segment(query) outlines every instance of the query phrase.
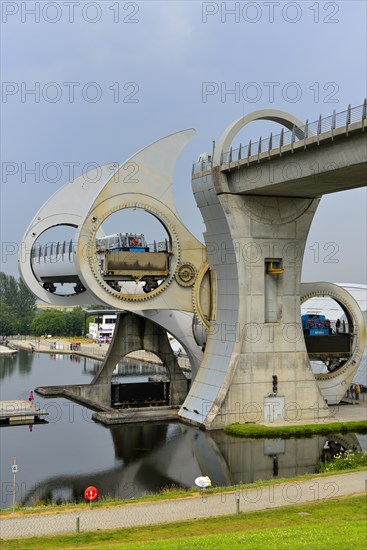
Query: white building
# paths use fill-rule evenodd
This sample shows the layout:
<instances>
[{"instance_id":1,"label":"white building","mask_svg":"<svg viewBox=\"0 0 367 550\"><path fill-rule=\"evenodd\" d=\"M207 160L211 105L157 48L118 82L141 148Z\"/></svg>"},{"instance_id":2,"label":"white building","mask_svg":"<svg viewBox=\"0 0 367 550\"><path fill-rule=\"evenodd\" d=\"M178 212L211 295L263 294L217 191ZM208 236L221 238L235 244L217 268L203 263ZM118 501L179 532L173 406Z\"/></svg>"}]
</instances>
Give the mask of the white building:
<instances>
[{"instance_id":1,"label":"white building","mask_svg":"<svg viewBox=\"0 0 367 550\"><path fill-rule=\"evenodd\" d=\"M115 310L99 310L97 311L91 311L90 314L94 316L94 322L89 322L89 332L90 336L94 339L101 340L101 339L106 340L106 339L110 340L112 338L116 323L117 318L117 314Z\"/></svg>"}]
</instances>

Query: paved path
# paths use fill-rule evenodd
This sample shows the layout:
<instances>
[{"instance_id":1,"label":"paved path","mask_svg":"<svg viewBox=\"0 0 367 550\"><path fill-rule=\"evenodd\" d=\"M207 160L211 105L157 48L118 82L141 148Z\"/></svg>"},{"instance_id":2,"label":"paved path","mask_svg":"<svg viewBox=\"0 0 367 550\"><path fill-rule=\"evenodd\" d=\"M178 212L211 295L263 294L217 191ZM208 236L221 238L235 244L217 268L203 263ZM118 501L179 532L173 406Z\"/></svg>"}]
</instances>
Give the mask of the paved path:
<instances>
[{"instance_id":1,"label":"paved path","mask_svg":"<svg viewBox=\"0 0 367 550\"><path fill-rule=\"evenodd\" d=\"M28 351L34 350L34 352L46 353L73 354L79 355L98 360L103 360L109 349L109 344L103 343L99 345L91 341L87 341L83 340L78 350L70 350L70 342L67 338L51 339L26 337L22 339L12 339L8 342L16 348L16 350L11 350L8 348L3 348L10 353L16 353L17 349L22 349ZM138 350L129 354L129 358L159 365L162 363L154 353L149 352L142 350ZM187 370L191 370L189 361L186 356L177 357L180 367ZM0 353L6 353L1 351L0 346Z\"/></svg>"},{"instance_id":2,"label":"paved path","mask_svg":"<svg viewBox=\"0 0 367 550\"><path fill-rule=\"evenodd\" d=\"M157 524L175 521L182 521L236 513L236 492L219 494L206 497L202 496L146 503L127 504L120 506L90 510L84 510L80 512L80 532L101 529L109 529ZM344 474L311 479L306 481L291 481L281 484L240 490L240 512L247 512L321 500L332 498L364 493L366 489L366 472L353 472ZM2 539L49 535L59 533L71 533L76 531L77 511L73 512L47 513L25 516L16 515L0 518L0 535Z\"/></svg>"}]
</instances>

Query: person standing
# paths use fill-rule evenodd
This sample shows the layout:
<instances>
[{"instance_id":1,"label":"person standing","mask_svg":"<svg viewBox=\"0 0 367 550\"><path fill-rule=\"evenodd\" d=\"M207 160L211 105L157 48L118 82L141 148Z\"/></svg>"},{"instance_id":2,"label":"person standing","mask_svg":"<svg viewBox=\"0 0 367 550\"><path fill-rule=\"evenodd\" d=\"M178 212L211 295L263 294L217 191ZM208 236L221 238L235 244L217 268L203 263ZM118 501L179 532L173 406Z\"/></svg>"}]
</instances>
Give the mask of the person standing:
<instances>
[{"instance_id":1,"label":"person standing","mask_svg":"<svg viewBox=\"0 0 367 550\"><path fill-rule=\"evenodd\" d=\"M32 407L34 398L33 395L33 391L30 391L29 395L29 399L28 397L29 401L30 407Z\"/></svg>"},{"instance_id":2,"label":"person standing","mask_svg":"<svg viewBox=\"0 0 367 550\"><path fill-rule=\"evenodd\" d=\"M359 400L360 389L360 385L358 384L355 385L355 390L356 400Z\"/></svg>"}]
</instances>

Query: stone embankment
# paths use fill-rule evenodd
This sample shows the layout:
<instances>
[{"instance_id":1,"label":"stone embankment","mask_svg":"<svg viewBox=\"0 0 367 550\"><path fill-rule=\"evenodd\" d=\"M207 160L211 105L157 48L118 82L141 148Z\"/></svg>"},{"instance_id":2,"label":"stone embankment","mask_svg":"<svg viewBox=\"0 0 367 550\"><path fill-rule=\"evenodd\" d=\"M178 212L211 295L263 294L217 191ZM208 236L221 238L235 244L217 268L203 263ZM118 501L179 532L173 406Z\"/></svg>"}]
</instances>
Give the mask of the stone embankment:
<instances>
[{"instance_id":1,"label":"stone embankment","mask_svg":"<svg viewBox=\"0 0 367 550\"><path fill-rule=\"evenodd\" d=\"M47 338L20 337L9 340L11 346L17 349L22 349L29 351L44 353L72 354L84 356L98 360L103 360L109 349L109 344L104 343L100 344L92 342L91 343L83 341L77 347L75 341L61 338L57 339ZM126 357L133 360L137 360L158 365L162 364L158 357L153 353L142 350L139 350L130 354ZM187 357L178 356L177 359L181 368L185 370L190 370L190 365ZM9 350L10 352L15 354L16 350Z\"/></svg>"},{"instance_id":2,"label":"stone embankment","mask_svg":"<svg viewBox=\"0 0 367 550\"><path fill-rule=\"evenodd\" d=\"M0 355L13 355L17 353L17 350L11 349L6 346L0 345Z\"/></svg>"}]
</instances>

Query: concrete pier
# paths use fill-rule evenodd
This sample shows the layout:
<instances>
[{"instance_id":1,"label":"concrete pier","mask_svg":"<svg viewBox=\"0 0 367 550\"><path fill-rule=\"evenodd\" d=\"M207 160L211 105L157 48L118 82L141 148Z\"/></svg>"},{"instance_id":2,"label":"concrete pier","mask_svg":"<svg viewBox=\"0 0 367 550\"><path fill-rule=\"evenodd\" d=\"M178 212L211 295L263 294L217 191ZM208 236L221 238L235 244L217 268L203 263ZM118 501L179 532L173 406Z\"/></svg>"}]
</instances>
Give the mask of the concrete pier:
<instances>
[{"instance_id":1,"label":"concrete pier","mask_svg":"<svg viewBox=\"0 0 367 550\"><path fill-rule=\"evenodd\" d=\"M48 415L47 411L40 409L35 409L29 402L22 400L9 400L7 401L0 401L0 422L3 424L30 424L38 420L43 416Z\"/></svg>"},{"instance_id":2,"label":"concrete pier","mask_svg":"<svg viewBox=\"0 0 367 550\"><path fill-rule=\"evenodd\" d=\"M1 345L0 346L0 355L13 355L17 353L17 350L8 348L8 347Z\"/></svg>"}]
</instances>

